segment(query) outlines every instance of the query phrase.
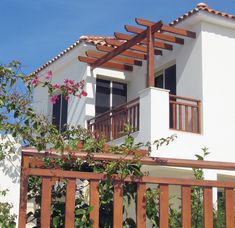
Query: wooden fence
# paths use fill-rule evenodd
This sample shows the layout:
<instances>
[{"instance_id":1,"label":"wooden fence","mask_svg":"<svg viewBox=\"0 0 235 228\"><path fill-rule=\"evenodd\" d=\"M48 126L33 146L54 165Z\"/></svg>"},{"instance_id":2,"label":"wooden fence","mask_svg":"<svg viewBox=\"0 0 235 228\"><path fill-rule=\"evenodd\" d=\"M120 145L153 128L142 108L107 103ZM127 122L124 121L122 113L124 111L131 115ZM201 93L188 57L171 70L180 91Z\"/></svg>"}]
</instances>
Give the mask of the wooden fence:
<instances>
[{"instance_id":1,"label":"wooden fence","mask_svg":"<svg viewBox=\"0 0 235 228\"><path fill-rule=\"evenodd\" d=\"M213 228L213 208L212 199L213 195L212 191L212 187L223 188L225 193L225 219L227 228L234 228L234 196L235 182L229 181L195 180L196 179L174 178L144 176L140 178L129 176L122 180L119 175L113 175L112 178L114 188L113 219L113 227L118 228L122 227L123 215L123 183L137 183L136 220L137 228L142 228L146 227L146 192L147 184L158 184L160 191L159 207L160 215L160 228L164 228L169 227L169 185L176 185L181 187L182 201L182 227L187 228L191 227L191 187L196 186L203 188L204 198L204 228ZM54 178L67 179L67 186L65 204L65 227L68 228L74 227L75 215L75 195L76 179L84 180L88 180L90 184L90 204L93 208L90 214L90 218L94 221L93 228L99 228L99 195L98 186L100 181L108 180L106 174L98 173L70 171L65 171L58 169L31 168L30 165L38 163L36 158L44 156L28 149L23 152L23 159L20 206L19 228L24 228L26 225L27 187L27 181L30 176L37 176L42 177L41 221L40 222L42 228L50 228L51 194L51 190ZM223 170L235 170L235 163L216 162L208 161L198 161L182 159L158 158L143 157L140 161L144 164L160 166L171 166L176 167L199 168L216 169ZM120 159L121 155L107 154L93 154L93 160L102 160L106 158L106 161L112 161ZM82 159L86 159L87 153L78 153L78 157ZM122 159L129 161L135 158L130 155Z\"/></svg>"}]
</instances>

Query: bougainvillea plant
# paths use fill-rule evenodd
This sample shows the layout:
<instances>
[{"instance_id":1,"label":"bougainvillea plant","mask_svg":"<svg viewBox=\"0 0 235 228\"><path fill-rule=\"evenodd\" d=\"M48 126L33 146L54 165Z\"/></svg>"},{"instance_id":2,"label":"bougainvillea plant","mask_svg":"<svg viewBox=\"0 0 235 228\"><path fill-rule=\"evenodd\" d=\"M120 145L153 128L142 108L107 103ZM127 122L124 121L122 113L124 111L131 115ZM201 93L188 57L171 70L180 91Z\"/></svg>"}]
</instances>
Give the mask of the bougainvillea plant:
<instances>
[{"instance_id":1,"label":"bougainvillea plant","mask_svg":"<svg viewBox=\"0 0 235 228\"><path fill-rule=\"evenodd\" d=\"M101 137L96 138L88 131L78 126L68 126L64 132L60 132L51 122L46 116L40 115L35 112L32 107L33 97L33 89L40 86L47 88L51 103L54 104L57 100L60 93L68 100L72 95L80 99L87 95L85 88L85 81L77 82L67 79L61 84L53 83L53 72L49 71L44 75L32 75L29 77L21 73L21 66L19 62L14 61L7 66L0 65L0 131L3 136L9 134L13 136L15 140L25 146L35 147L38 151L45 150L49 151L47 156L44 159L44 168L91 172L105 173L110 177L114 174L119 174L123 179L128 175L139 177L145 175L141 169L140 156L138 156L132 161L126 161L123 159L116 161L109 161L101 162L92 160L92 153L98 153L103 151L105 144L105 139ZM66 180L60 180L52 187L51 220L51 227L64 227L65 208ZM100 203L100 227L112 227L113 199L113 186L112 181L108 179L99 183ZM92 227L92 222L89 218L89 214L92 209L89 205L84 190L88 184L85 181L77 185L76 197L75 222L76 227ZM34 201L36 210L29 212L27 216L28 222L35 222L35 227L39 227L40 215L41 187L42 179L39 177L30 177L28 181L28 199ZM146 210L149 223L151 227L159 227L159 210L156 206L159 200L159 192L157 187L155 188L148 188L146 192ZM146 147L150 151L152 146L149 142L135 144L134 139L131 135L129 127L126 125L126 137L123 144L119 146L110 147L109 152L114 153L123 154L124 157L139 148ZM124 198L125 202L123 227L136 227L135 219L128 215L128 208L132 202L136 200L136 184L133 183L124 185ZM193 227L201 227L202 223L201 210L202 201L200 188L194 188L192 192L192 212ZM1 219L0 223L8 224L1 227L15 227L14 217L10 215L11 204L0 204L2 206L0 215ZM181 227L181 211L170 206L169 210L170 228ZM83 150L88 152L87 160L80 160L73 156L73 154L63 155L63 151L69 149L76 150L81 141L83 144ZM9 143L0 143L0 159L9 159L14 152L11 148L11 142ZM175 135L157 140L153 143L157 149L163 145L167 145L175 139ZM215 214L216 223L220 227L224 227L224 214ZM195 168L194 172L195 178L203 179L203 171ZM54 149L60 153L60 157L55 159L50 156L50 149ZM205 152L203 156L198 158L203 159L206 154ZM225 205L222 200L221 209Z\"/></svg>"},{"instance_id":2,"label":"bougainvillea plant","mask_svg":"<svg viewBox=\"0 0 235 228\"><path fill-rule=\"evenodd\" d=\"M68 100L71 96L75 96L79 99L87 95L85 88L85 81L76 82L72 80L66 79L63 84L52 83L53 74L52 71L48 71L45 75L35 75L27 76L21 72L21 63L14 61L7 66L0 65L0 122L0 131L3 135L12 134L15 140L23 145L35 147L40 151L48 148L49 147L63 151L68 143L70 138L77 134L81 135L79 127L75 128L74 127L68 128L66 132L61 133L57 129L46 116L41 115L35 112L32 107L33 99L33 89L40 86L47 88L52 104L56 102L60 93ZM0 149L1 157L4 157L5 150L4 149L4 145L0 145Z\"/></svg>"}]
</instances>

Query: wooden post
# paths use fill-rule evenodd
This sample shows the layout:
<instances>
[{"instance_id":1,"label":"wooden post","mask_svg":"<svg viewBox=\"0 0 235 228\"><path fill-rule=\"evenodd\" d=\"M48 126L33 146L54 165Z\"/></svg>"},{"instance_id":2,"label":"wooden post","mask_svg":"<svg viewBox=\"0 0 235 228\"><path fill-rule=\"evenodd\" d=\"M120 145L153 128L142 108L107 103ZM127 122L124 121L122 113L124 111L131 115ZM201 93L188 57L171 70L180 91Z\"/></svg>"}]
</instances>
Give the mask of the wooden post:
<instances>
[{"instance_id":1,"label":"wooden post","mask_svg":"<svg viewBox=\"0 0 235 228\"><path fill-rule=\"evenodd\" d=\"M147 87L154 87L154 38L152 32L152 28L150 25L147 30Z\"/></svg>"},{"instance_id":2,"label":"wooden post","mask_svg":"<svg viewBox=\"0 0 235 228\"><path fill-rule=\"evenodd\" d=\"M19 228L23 228L26 227L26 215L27 201L28 183L28 177L26 173L26 171L29 167L29 157L25 156L22 156L22 163L21 176L20 193L20 199L19 216Z\"/></svg>"}]
</instances>

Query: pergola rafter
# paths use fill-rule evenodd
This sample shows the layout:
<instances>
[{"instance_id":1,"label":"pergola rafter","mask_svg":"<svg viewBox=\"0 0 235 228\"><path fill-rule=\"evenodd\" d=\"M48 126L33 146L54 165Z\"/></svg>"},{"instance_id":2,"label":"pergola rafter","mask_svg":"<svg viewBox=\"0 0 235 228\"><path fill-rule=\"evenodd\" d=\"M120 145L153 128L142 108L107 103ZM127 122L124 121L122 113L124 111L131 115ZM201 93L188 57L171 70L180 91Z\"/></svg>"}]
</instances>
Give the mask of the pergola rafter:
<instances>
[{"instance_id":1,"label":"pergola rafter","mask_svg":"<svg viewBox=\"0 0 235 228\"><path fill-rule=\"evenodd\" d=\"M129 51L125 51L120 54L121 55L134 58L136 59L147 60L147 56L146 54L132 51L127 50ZM111 52L116 48L106 46L98 45L96 45L97 50L100 51L107 52Z\"/></svg>"},{"instance_id":2,"label":"pergola rafter","mask_svg":"<svg viewBox=\"0 0 235 228\"><path fill-rule=\"evenodd\" d=\"M142 66L142 60L147 60L147 86L154 86L154 69L155 55L162 55L164 51L173 51L173 44L183 45L184 41L183 37L194 38L196 37L196 33L180 28L173 27L166 25L161 21L155 22L139 18L134 19L138 25L144 26L144 28L139 28L134 26L126 25L125 26L126 31L132 34L126 34L118 32L114 33L115 38L111 39L112 38L105 39L106 46L100 45L96 45L97 51L87 51L86 53L87 57L78 56L80 61L90 64L92 70L93 69L99 67L104 67L111 68L119 70L123 70L132 71L134 66Z\"/></svg>"}]
</instances>

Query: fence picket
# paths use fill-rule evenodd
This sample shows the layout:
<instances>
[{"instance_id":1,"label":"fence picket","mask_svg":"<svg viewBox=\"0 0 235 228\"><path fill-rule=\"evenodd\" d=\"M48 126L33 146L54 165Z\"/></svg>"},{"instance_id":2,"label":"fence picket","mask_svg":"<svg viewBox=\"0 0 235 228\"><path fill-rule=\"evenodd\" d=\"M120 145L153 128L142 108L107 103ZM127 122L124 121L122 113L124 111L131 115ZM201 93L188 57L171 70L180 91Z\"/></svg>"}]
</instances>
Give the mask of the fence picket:
<instances>
[{"instance_id":1,"label":"fence picket","mask_svg":"<svg viewBox=\"0 0 235 228\"><path fill-rule=\"evenodd\" d=\"M41 211L41 227L46 228L50 228L50 224L51 206L51 192L52 182L51 178L45 177L44 177L42 181L42 194Z\"/></svg>"},{"instance_id":2,"label":"fence picket","mask_svg":"<svg viewBox=\"0 0 235 228\"><path fill-rule=\"evenodd\" d=\"M99 181L95 180L91 180L90 183L90 206L93 208L91 212L90 213L90 218L93 222L93 228L98 228L99 226L99 194L98 187Z\"/></svg>"},{"instance_id":3,"label":"fence picket","mask_svg":"<svg viewBox=\"0 0 235 228\"><path fill-rule=\"evenodd\" d=\"M74 227L75 215L75 202L76 184L76 180L74 179L69 179L67 184L66 195L66 206L65 213L65 228L69 228Z\"/></svg>"},{"instance_id":4,"label":"fence picket","mask_svg":"<svg viewBox=\"0 0 235 228\"><path fill-rule=\"evenodd\" d=\"M169 203L169 186L165 184L161 184L160 187L160 203L159 201L160 207L160 228L165 228L169 226L169 217L168 213Z\"/></svg>"},{"instance_id":5,"label":"fence picket","mask_svg":"<svg viewBox=\"0 0 235 228\"><path fill-rule=\"evenodd\" d=\"M145 195L146 191L146 184L144 183L139 183L137 186L137 211L136 216L137 222L136 220L137 226L137 228L147 227L146 226L146 199Z\"/></svg>"},{"instance_id":6,"label":"fence picket","mask_svg":"<svg viewBox=\"0 0 235 228\"><path fill-rule=\"evenodd\" d=\"M114 182L114 192L113 215L113 228L118 228L122 227L123 219L123 187L121 182Z\"/></svg>"}]
</instances>

